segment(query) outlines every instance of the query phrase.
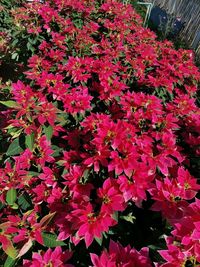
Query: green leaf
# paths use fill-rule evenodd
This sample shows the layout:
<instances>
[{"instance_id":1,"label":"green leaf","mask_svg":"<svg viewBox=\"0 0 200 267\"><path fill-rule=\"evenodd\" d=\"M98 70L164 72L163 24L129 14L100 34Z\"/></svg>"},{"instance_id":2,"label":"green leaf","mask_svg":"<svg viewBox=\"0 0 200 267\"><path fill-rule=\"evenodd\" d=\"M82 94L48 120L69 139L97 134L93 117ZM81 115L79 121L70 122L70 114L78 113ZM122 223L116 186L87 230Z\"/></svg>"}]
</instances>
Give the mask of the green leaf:
<instances>
[{"instance_id":1,"label":"green leaf","mask_svg":"<svg viewBox=\"0 0 200 267\"><path fill-rule=\"evenodd\" d=\"M5 106L11 108L15 108L20 106L14 101L10 100L7 101L0 101L0 105L1 104Z\"/></svg>"},{"instance_id":2,"label":"green leaf","mask_svg":"<svg viewBox=\"0 0 200 267\"><path fill-rule=\"evenodd\" d=\"M26 135L25 140L26 147L30 149L32 152L34 145L34 133L28 135Z\"/></svg>"},{"instance_id":3,"label":"green leaf","mask_svg":"<svg viewBox=\"0 0 200 267\"><path fill-rule=\"evenodd\" d=\"M86 169L83 174L79 182L82 184L86 184L87 183L90 172L90 170L88 169Z\"/></svg>"},{"instance_id":4,"label":"green leaf","mask_svg":"<svg viewBox=\"0 0 200 267\"><path fill-rule=\"evenodd\" d=\"M13 245L11 241L11 239L10 241L7 237L6 240L5 239L3 243L2 241L2 248L3 250L10 258L15 259L18 253L18 252Z\"/></svg>"},{"instance_id":5,"label":"green leaf","mask_svg":"<svg viewBox=\"0 0 200 267\"><path fill-rule=\"evenodd\" d=\"M6 202L10 205L12 206L12 204L13 206L17 198L17 192L15 188L11 188L11 189L7 191L6 198Z\"/></svg>"},{"instance_id":6,"label":"green leaf","mask_svg":"<svg viewBox=\"0 0 200 267\"><path fill-rule=\"evenodd\" d=\"M99 245L102 246L103 238L103 236L99 237L101 238L94 237L94 238Z\"/></svg>"},{"instance_id":7,"label":"green leaf","mask_svg":"<svg viewBox=\"0 0 200 267\"><path fill-rule=\"evenodd\" d=\"M53 129L51 125L47 126L43 126L44 132L48 140L50 141L52 137L53 133Z\"/></svg>"},{"instance_id":8,"label":"green leaf","mask_svg":"<svg viewBox=\"0 0 200 267\"><path fill-rule=\"evenodd\" d=\"M20 196L19 196L18 200L18 204L22 210L24 210L31 209L33 205L32 204L31 198L30 197L28 193L26 192L25 192Z\"/></svg>"},{"instance_id":9,"label":"green leaf","mask_svg":"<svg viewBox=\"0 0 200 267\"><path fill-rule=\"evenodd\" d=\"M123 219L128 222L133 223L134 223L134 222L136 219L135 215L134 217L132 213L127 214L129 215L120 216L121 219Z\"/></svg>"},{"instance_id":10,"label":"green leaf","mask_svg":"<svg viewBox=\"0 0 200 267\"><path fill-rule=\"evenodd\" d=\"M0 201L0 210L5 207L5 204Z\"/></svg>"},{"instance_id":11,"label":"green leaf","mask_svg":"<svg viewBox=\"0 0 200 267\"><path fill-rule=\"evenodd\" d=\"M112 230L109 230L108 233L108 235L114 235L116 233Z\"/></svg>"},{"instance_id":12,"label":"green leaf","mask_svg":"<svg viewBox=\"0 0 200 267\"><path fill-rule=\"evenodd\" d=\"M8 256L5 262L3 267L14 267L15 265L16 260L15 260Z\"/></svg>"},{"instance_id":13,"label":"green leaf","mask_svg":"<svg viewBox=\"0 0 200 267\"><path fill-rule=\"evenodd\" d=\"M102 232L104 238L107 239L108 237L106 232Z\"/></svg>"},{"instance_id":14,"label":"green leaf","mask_svg":"<svg viewBox=\"0 0 200 267\"><path fill-rule=\"evenodd\" d=\"M27 49L32 52L36 51L35 50L34 46L29 42L27 44Z\"/></svg>"},{"instance_id":15,"label":"green leaf","mask_svg":"<svg viewBox=\"0 0 200 267\"><path fill-rule=\"evenodd\" d=\"M33 176L36 177L40 174L39 173L34 171L29 171L28 174L29 175L33 177Z\"/></svg>"},{"instance_id":16,"label":"green leaf","mask_svg":"<svg viewBox=\"0 0 200 267\"><path fill-rule=\"evenodd\" d=\"M148 246L150 249L158 251L159 250L163 249L163 247L156 245L148 245Z\"/></svg>"},{"instance_id":17,"label":"green leaf","mask_svg":"<svg viewBox=\"0 0 200 267\"><path fill-rule=\"evenodd\" d=\"M62 241L58 241L57 239L57 235L50 233L43 232L42 234L44 245L45 246L47 247L51 247L64 246L67 244Z\"/></svg>"},{"instance_id":18,"label":"green leaf","mask_svg":"<svg viewBox=\"0 0 200 267\"><path fill-rule=\"evenodd\" d=\"M20 138L19 137L17 138L10 144L6 153L7 156L12 156L20 154L22 152L23 152L24 149L25 139L24 137Z\"/></svg>"},{"instance_id":19,"label":"green leaf","mask_svg":"<svg viewBox=\"0 0 200 267\"><path fill-rule=\"evenodd\" d=\"M116 220L118 223L118 212L115 212L112 216L114 220Z\"/></svg>"},{"instance_id":20,"label":"green leaf","mask_svg":"<svg viewBox=\"0 0 200 267\"><path fill-rule=\"evenodd\" d=\"M17 209L20 207L15 203L12 205L11 204L11 208L16 210Z\"/></svg>"},{"instance_id":21,"label":"green leaf","mask_svg":"<svg viewBox=\"0 0 200 267\"><path fill-rule=\"evenodd\" d=\"M31 44L35 44L37 40L33 39L29 37L28 40L29 43Z\"/></svg>"},{"instance_id":22,"label":"green leaf","mask_svg":"<svg viewBox=\"0 0 200 267\"><path fill-rule=\"evenodd\" d=\"M55 152L51 155L54 157L56 157L60 156L60 152L61 153L63 149L55 145L52 145L51 147L54 151Z\"/></svg>"},{"instance_id":23,"label":"green leaf","mask_svg":"<svg viewBox=\"0 0 200 267\"><path fill-rule=\"evenodd\" d=\"M15 47L19 41L18 39L14 39L12 42L12 46Z\"/></svg>"},{"instance_id":24,"label":"green leaf","mask_svg":"<svg viewBox=\"0 0 200 267\"><path fill-rule=\"evenodd\" d=\"M65 161L64 160L60 160L56 162L57 165L62 166L64 165Z\"/></svg>"},{"instance_id":25,"label":"green leaf","mask_svg":"<svg viewBox=\"0 0 200 267\"><path fill-rule=\"evenodd\" d=\"M11 58L14 60L16 59L17 61L19 57L19 54L16 52L12 54Z\"/></svg>"}]
</instances>

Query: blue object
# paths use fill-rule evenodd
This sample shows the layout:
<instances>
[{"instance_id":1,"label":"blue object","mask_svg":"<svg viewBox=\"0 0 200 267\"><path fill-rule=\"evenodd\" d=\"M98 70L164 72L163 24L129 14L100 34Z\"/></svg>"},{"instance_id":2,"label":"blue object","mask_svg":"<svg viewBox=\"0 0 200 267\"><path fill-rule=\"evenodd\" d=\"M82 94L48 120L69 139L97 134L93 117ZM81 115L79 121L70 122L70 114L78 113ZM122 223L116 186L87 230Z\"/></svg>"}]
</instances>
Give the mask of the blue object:
<instances>
[{"instance_id":1,"label":"blue object","mask_svg":"<svg viewBox=\"0 0 200 267\"><path fill-rule=\"evenodd\" d=\"M192 47L193 49L197 49L200 43L200 31L198 31L193 42Z\"/></svg>"},{"instance_id":2,"label":"blue object","mask_svg":"<svg viewBox=\"0 0 200 267\"><path fill-rule=\"evenodd\" d=\"M158 8L157 6L152 9L150 17L150 21L153 27L153 28L158 29L162 27L162 30L166 30L167 24L170 19L173 24L169 26L171 26L170 32L169 34L173 36L177 35L180 32L184 25L184 23L179 20L175 18L171 19L173 18L171 16L167 14L167 12L163 10L159 7Z\"/></svg>"}]
</instances>

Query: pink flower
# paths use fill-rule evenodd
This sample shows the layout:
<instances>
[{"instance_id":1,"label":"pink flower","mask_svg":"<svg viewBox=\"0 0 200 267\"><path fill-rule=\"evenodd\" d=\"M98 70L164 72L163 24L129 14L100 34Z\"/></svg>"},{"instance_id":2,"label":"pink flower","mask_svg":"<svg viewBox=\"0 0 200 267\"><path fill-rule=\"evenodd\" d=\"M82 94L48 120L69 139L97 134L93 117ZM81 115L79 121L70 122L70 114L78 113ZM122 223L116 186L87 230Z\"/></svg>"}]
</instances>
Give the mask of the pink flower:
<instances>
[{"instance_id":1,"label":"pink flower","mask_svg":"<svg viewBox=\"0 0 200 267\"><path fill-rule=\"evenodd\" d=\"M178 170L178 175L177 180L178 186L182 187L184 189L183 198L187 200L194 198L200 188L200 185L198 184L197 183L197 179L193 178L190 174L188 170L186 170L182 167L181 166Z\"/></svg>"},{"instance_id":2,"label":"pink flower","mask_svg":"<svg viewBox=\"0 0 200 267\"><path fill-rule=\"evenodd\" d=\"M199 251L200 253L200 248L199 244L198 247L191 247L187 249L186 249L177 242L172 242L175 241L171 238L167 238L167 250L163 250L159 251L159 252L164 259L165 259L166 263L161 264L160 267L172 267L185 266L189 265L198 266L199 264L200 256Z\"/></svg>"},{"instance_id":3,"label":"pink flower","mask_svg":"<svg viewBox=\"0 0 200 267\"><path fill-rule=\"evenodd\" d=\"M100 167L101 165L105 167L109 166L108 165L108 159L110 155L110 151L107 146L98 146L98 149L93 148L94 152L96 152L95 154L90 157L86 158L82 163L88 167L94 166L94 171L98 173L100 171ZM83 156L86 157L88 156ZM95 151L96 150L98 151Z\"/></svg>"},{"instance_id":4,"label":"pink flower","mask_svg":"<svg viewBox=\"0 0 200 267\"><path fill-rule=\"evenodd\" d=\"M103 232L107 232L111 226L115 225L117 222L108 214L104 212L100 212L99 214L96 214L93 209L91 204L87 204L87 206L82 209L77 209L71 212L72 216L72 220L76 220L77 228L78 228L77 235L77 239L84 238L87 247L90 246L90 245L95 237L100 238Z\"/></svg>"},{"instance_id":5,"label":"pink flower","mask_svg":"<svg viewBox=\"0 0 200 267\"><path fill-rule=\"evenodd\" d=\"M40 106L37 107L37 111L39 114L38 113L37 118L40 124L43 125L44 125L45 122L47 122L52 126L54 126L57 116L56 114L57 110L55 106L51 103L49 103L45 101L41 101L41 102Z\"/></svg>"},{"instance_id":6,"label":"pink flower","mask_svg":"<svg viewBox=\"0 0 200 267\"><path fill-rule=\"evenodd\" d=\"M119 191L119 187L116 180L114 179L109 178L105 180L105 181L102 188L98 189L98 195L101 199L102 202L101 211L106 213L111 214L115 211L121 211L125 210L126 205L125 207L124 199L121 192Z\"/></svg>"},{"instance_id":7,"label":"pink flower","mask_svg":"<svg viewBox=\"0 0 200 267\"><path fill-rule=\"evenodd\" d=\"M72 75L74 82L82 81L86 82L91 76L90 72L94 60L93 59L88 57L84 58L75 57L69 57L68 61L65 67L65 70L68 71L68 74Z\"/></svg>"},{"instance_id":8,"label":"pink flower","mask_svg":"<svg viewBox=\"0 0 200 267\"><path fill-rule=\"evenodd\" d=\"M78 113L83 113L87 111L85 110L91 110L91 101L93 97L88 94L88 90L87 88L82 86L77 86L79 87L73 88L66 94L62 97L62 100L64 104L64 108L67 109L65 110L73 115L74 115Z\"/></svg>"},{"instance_id":9,"label":"pink flower","mask_svg":"<svg viewBox=\"0 0 200 267\"><path fill-rule=\"evenodd\" d=\"M69 264L65 264L66 261L71 258L72 254L73 253L68 251L62 252L62 251L61 247L56 247L54 250L50 249L49 249L44 253L36 253L34 252L32 256L32 261L26 260L23 261L23 266L28 267L43 267L47 266L62 267L73 267L73 265Z\"/></svg>"},{"instance_id":10,"label":"pink flower","mask_svg":"<svg viewBox=\"0 0 200 267\"><path fill-rule=\"evenodd\" d=\"M54 151L51 148L50 143L47 139L45 135L39 137L38 143L38 147L39 153L36 153L36 162L42 166L42 167L44 166L46 162L54 162L55 160L53 156L52 155Z\"/></svg>"},{"instance_id":11,"label":"pink flower","mask_svg":"<svg viewBox=\"0 0 200 267\"><path fill-rule=\"evenodd\" d=\"M142 248L140 252L139 252L133 248L132 250L130 246L125 247L125 248L119 243L117 243L111 240L110 242L109 249L108 251L103 251L103 252L99 258L96 254L91 253L90 255L94 267L103 267L101 266L110 267L117 267L115 266L124 267L150 267L152 266L148 257L148 248Z\"/></svg>"},{"instance_id":12,"label":"pink flower","mask_svg":"<svg viewBox=\"0 0 200 267\"><path fill-rule=\"evenodd\" d=\"M108 166L108 171L115 171L116 175L119 175L123 173L124 172L129 178L133 172L134 169L136 164L136 160L138 157L138 153L136 148L133 144L129 144L128 142L125 143L120 145L117 150L111 152L111 159L112 159Z\"/></svg>"}]
</instances>

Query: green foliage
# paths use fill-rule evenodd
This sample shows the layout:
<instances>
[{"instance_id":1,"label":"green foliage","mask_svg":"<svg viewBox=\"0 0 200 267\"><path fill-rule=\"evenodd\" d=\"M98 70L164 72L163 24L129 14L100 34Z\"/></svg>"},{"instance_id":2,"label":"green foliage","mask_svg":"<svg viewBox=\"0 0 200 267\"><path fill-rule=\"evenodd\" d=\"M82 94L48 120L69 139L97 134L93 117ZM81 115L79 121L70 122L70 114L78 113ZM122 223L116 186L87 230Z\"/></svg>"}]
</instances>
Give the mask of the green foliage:
<instances>
[{"instance_id":1,"label":"green foliage","mask_svg":"<svg viewBox=\"0 0 200 267\"><path fill-rule=\"evenodd\" d=\"M14 14L18 8L22 8L26 5L26 1L18 0L1 0L0 7L0 32L3 33L0 37L0 42L1 46L0 53L0 60L4 59L4 64L8 64L12 68L16 67L17 72L21 70L17 64L20 63L26 63L28 58L34 53L38 51L38 46L43 39L44 39L42 35L39 35L27 33L26 27L22 24L21 26L15 19ZM12 78L13 71L9 69L10 75L7 73L5 74Z\"/></svg>"},{"instance_id":2,"label":"green foliage","mask_svg":"<svg viewBox=\"0 0 200 267\"><path fill-rule=\"evenodd\" d=\"M11 188L11 189L7 191L6 198L7 203L11 206L13 206L17 198L17 192L15 188Z\"/></svg>"},{"instance_id":3,"label":"green foliage","mask_svg":"<svg viewBox=\"0 0 200 267\"><path fill-rule=\"evenodd\" d=\"M133 223L134 223L134 222L136 219L136 217L132 215L134 214L131 212L127 215L120 216L121 219L123 219L128 222Z\"/></svg>"},{"instance_id":4,"label":"green foliage","mask_svg":"<svg viewBox=\"0 0 200 267\"><path fill-rule=\"evenodd\" d=\"M65 246L66 244L66 243L62 241L58 241L57 239L57 235L50 233L43 232L42 234L44 245L45 246L51 248L59 246Z\"/></svg>"},{"instance_id":5,"label":"green foliage","mask_svg":"<svg viewBox=\"0 0 200 267\"><path fill-rule=\"evenodd\" d=\"M8 256L3 266L4 267L11 267L15 266L16 260L11 258L11 257Z\"/></svg>"},{"instance_id":6,"label":"green foliage","mask_svg":"<svg viewBox=\"0 0 200 267\"><path fill-rule=\"evenodd\" d=\"M14 260L17 256L18 252L14 246L13 245L12 241L7 237L6 238L7 240L2 243L2 247L4 251L9 257L10 258ZM11 262L11 260L8 261Z\"/></svg>"},{"instance_id":7,"label":"green foliage","mask_svg":"<svg viewBox=\"0 0 200 267\"><path fill-rule=\"evenodd\" d=\"M7 107L11 108L15 108L19 105L14 101L10 100L6 101L0 101L0 105L1 104Z\"/></svg>"},{"instance_id":8,"label":"green foliage","mask_svg":"<svg viewBox=\"0 0 200 267\"><path fill-rule=\"evenodd\" d=\"M140 64L145 67L144 72L147 78L149 73L158 74L157 71L160 58L159 57L162 52L159 48L160 45L154 39L153 43L158 51L155 62L151 62L151 57L148 60L148 52L147 55L147 59L142 59L143 52L152 45L147 45L151 40L147 38L142 39L142 35L138 35L138 39L141 38L143 42L138 41L139 52L135 51L136 57L133 61L139 59L132 68L132 61L129 62L124 58L127 51L127 59L129 55L128 48L133 46L131 41L131 43L121 40L127 50L119 52L118 58L112 60L112 56L107 63L106 58L96 55L98 65L103 61L102 68L103 69L104 59L106 64L108 64L108 69L105 69L105 73L114 67L122 63L121 67L116 71L111 71L113 76L110 75L106 90L109 89L113 79L117 79L119 74L119 81L123 81L129 88L126 90L131 93L135 91L141 93L147 89L148 89L144 98L144 102L142 102L135 107L133 104L130 108L134 120L129 123L129 118L127 117L121 119L122 114L117 114L119 105L123 106L123 96L130 96L124 92L119 93L115 98L111 96L102 100L101 97L101 93L89 84L93 82L99 83L98 78L104 72L94 73L91 71L91 78L89 78L87 82L77 82L73 81L73 73L76 69L77 65L72 70L72 74L63 73L63 84L69 83L70 87L75 87L80 84L86 86L91 94L91 105L93 110L87 109L82 112L75 113L66 111L65 106L65 102L62 103L62 95L56 102L53 95L49 93L44 84L40 84L28 81L28 83L32 89L32 96L30 93L30 98L35 104L31 106L29 101L27 101L26 111L28 112L23 115L17 113L19 109L13 100L6 100L11 98L4 98L0 103L2 108L7 111L7 110L11 109L9 120L15 117L17 124L7 125L6 130L7 137L3 139L3 132L0 138L6 142L6 148L1 160L4 167L6 161L11 163L11 173L8 180L8 186L3 186L2 190L3 194L2 202L6 199L5 203L0 203L0 208L2 213L4 212L4 219L7 215L14 214L21 218L22 223L17 225L20 231L24 228L29 238L21 242L15 244L14 238L16 233L8 235L7 248L1 247L5 256L4 261L7 267L17 266L18 263L14 259L22 256L27 253L28 257L24 259L31 259L31 253L38 251L42 256L48 248L54 248L60 246L64 246L63 252L69 245L70 248L74 246L74 252L75 256L73 256L77 266L90 266L91 264L90 260L88 260L89 254L88 252L96 252L100 255L99 246L102 247L108 248L110 239L117 240L124 246L129 244L139 250L145 245L145 246L149 247L153 261L161 261L157 252L157 250L166 248L164 238L165 234L169 236L172 229L166 223L165 219L162 218L161 213L152 211L149 209L154 201L148 195L150 191L146 185L144 187L146 191L148 199L146 200L145 193L138 201L137 205L134 204L136 198L132 196L126 198L123 209L118 207L112 211L108 210L107 212L110 219L114 219L117 224L114 224L106 230L102 230L102 235L99 239L94 235L96 242L92 242L87 251L84 245L83 236L79 236L76 220L79 221L79 214L85 213L84 209L86 205L80 207L82 213L73 213L73 209L75 210L79 203L79 198L76 199L76 189L81 189L80 194L80 204L88 202L92 207L92 213L87 213L86 222L87 223L90 214L95 214L95 220L100 218L101 210L103 203L103 197L99 197L99 189L101 188L108 177L113 177L116 182L119 177L119 173L111 169L109 165L114 159L110 157L110 153L114 154L115 152L120 151L120 146L110 145L110 134L108 130L110 125L118 126L117 121L122 124L122 128L116 129L117 136L113 137L117 139L123 137L125 145L129 146L134 141L133 154L136 147L138 155L141 150L141 155L136 158L137 163L141 163L142 156L147 152L145 148L147 142L148 144L148 134L150 139L154 140L155 136L161 136L164 131L165 120L161 118L159 112L161 109L155 106L155 117L152 116L152 121L158 122L153 124L151 131L147 131L151 128L147 125L152 122L148 119L151 115L146 116L149 111L153 112L153 107L148 109L148 105L153 104L149 102L145 102L145 98L150 99L148 94L153 94L159 98L158 102L162 101L162 111L163 116L168 113L164 111L167 103L173 100L175 96L168 91L163 85L157 88L148 87L148 84L146 85L137 84L138 76L134 76L134 75L140 67ZM8 16L7 23L11 23L12 26L10 30L6 25L6 21L3 26L11 39L8 53L3 56L4 62L7 56L11 62L23 61L25 66L28 56L33 54L37 55L37 47L46 33L46 42L51 38L45 30L40 36L38 36L31 34L26 34L26 29L21 29L13 23L11 12L12 6L8 4L7 7ZM62 36L67 43L65 48L67 52L65 57L58 62L59 68L57 70L56 63L52 60L52 67L46 71L58 75L61 68L65 66L70 59L71 55L75 56L76 61L81 52L84 60L86 55L94 56L91 53L91 47L86 45L83 49L78 50L71 40L74 37L70 33L69 36ZM67 216L68 212L74 216L68 221L72 226L70 233L75 238L80 237L80 243L76 245L67 240L62 241L58 240L59 228L59 215L63 216L64 224L68 218ZM53 105L57 108L55 115L59 114L56 120L50 125L47 124L50 122L40 123L37 116L39 112L45 112L42 106L45 101L48 103L53 101ZM69 16L78 30L84 29L85 17L75 12ZM134 165L130 167L134 172L133 177L127 177L127 183L134 184L140 188L142 185L143 180L141 179L141 183L137 182L137 170L139 174L139 164L135 166ZM90 119L90 115L99 116L101 117L102 114L110 116L109 120L113 120L111 124L104 126L103 121L100 124L96 130L98 120ZM20 167L16 168L18 162L17 158L22 166L20 161L28 162L26 167L22 168L25 174L25 179L23 181L23 174L19 173L19 178L12 179L15 175L17 168L21 171ZM110 41L111 35L107 34L108 29L99 25L100 30L92 36L98 38L101 34ZM105 126L105 137L102 141L103 146L96 146L95 151L93 148L93 140L100 141L101 126L103 130ZM152 141L152 144L147 146L152 152L150 157L156 157L157 149L157 143ZM100 170L95 171L95 163L93 162L86 163L86 160L93 158L92 160L96 158L100 160ZM87 117L91 120L94 130L86 130L84 124ZM32 155L24 160L24 155L27 154L19 155L28 147L32 152ZM137 10L141 8L144 16L146 12L146 7L137 5L137 1L133 1L133 5L135 5ZM43 242L43 248L42 246L42 242L36 238L35 230L39 230L41 231ZM127 129L131 132L131 127L135 122L136 133L134 129L132 136L138 141L138 145L134 139L132 140L131 134L127 132ZM25 128L12 125L18 125L18 118L25 120ZM145 165L144 173L148 173L146 171L147 164L149 167L148 175L153 172L150 163L145 162L144 167ZM26 134L26 126L32 123L32 134ZM76 188L73 185L72 190L70 184L70 176L73 177L77 184ZM124 196L121 188L118 190L119 184L116 184L113 190ZM104 156L104 143L106 143L106 147L109 147L109 154ZM37 71L35 71L39 81L40 70L42 73L44 66L40 66L39 75ZM140 121L135 115L140 113L140 110L143 116ZM123 162L125 154L119 152L119 157ZM52 33L56 27L60 27L55 22L52 21L53 25ZM160 171L156 175L162 180L163 176ZM130 79L125 80L126 75L129 70ZM52 84L49 79L47 74L46 81L47 84ZM23 100L23 91L20 87L19 92ZM101 14L99 15L94 14L94 16L98 21L98 16L101 20ZM54 49L57 47L50 42L50 48ZM183 64L177 55L178 64ZM160 150L162 150L162 141L160 138ZM43 58L43 50L38 54ZM171 149L168 157L173 157ZM132 99L140 94L134 93ZM123 67L127 67L128 71L123 71ZM19 259L19 264L22 264L23 259ZM166 56L166 60L170 57L170 53ZM45 57L50 61L48 53ZM59 131L59 126L63 126L63 129ZM54 158L53 160L48 158L49 155ZM2 172L6 178L7 177L3 170L2 167ZM6 223L10 224L8 216ZM135 31L135 36L138 30L136 26ZM80 159L75 153L74 157L74 152L80 155ZM91 184L91 192L87 192L90 187ZM79 35L76 32L74 39L76 34L78 40ZM149 54L153 59L154 54ZM109 62L114 63L109 67ZM133 43L137 38L133 37ZM144 152L142 148L144 140ZM124 106L123 114L125 111L126 106ZM87 60L84 66L87 67ZM164 63L162 64L167 67L168 65ZM142 171L140 177L142 178L143 174ZM29 252L27 251L32 250L32 245L34 250ZM68 163L71 167L66 167ZM112 200L107 202L112 204ZM7 209L7 214L3 211ZM66 215L61 214L66 211ZM13 244L17 247L17 251L13 245ZM83 252L79 255L79 250ZM19 100L19 106L22 104ZM164 158L163 162L165 163L166 159ZM12 5L16 4L15 0ZM1 265L1 258L0 260L0 266L4 266ZM4 5L7 1L3 1ZM12 108L16 108L14 112ZM47 112L48 115L48 108L46 108ZM125 128L129 125L130 128ZM42 159L45 162L42 164ZM70 173L72 169L74 172ZM56 220L54 217L56 213ZM123 36L123 30L121 35ZM114 44L114 38L112 36ZM40 137L46 137L43 139ZM163 147L165 145L163 141ZM52 155L52 149L54 153ZM181 164L179 162L177 166ZM29 94L27 98L29 99ZM156 112L158 112L158 117ZM70 102L74 103L75 101ZM20 155L19 157L15 156Z\"/></svg>"},{"instance_id":9,"label":"green foliage","mask_svg":"<svg viewBox=\"0 0 200 267\"><path fill-rule=\"evenodd\" d=\"M22 151L23 153L25 142L25 138L21 136L21 137L16 138L9 146L7 151L6 154L8 156L12 156L20 154Z\"/></svg>"},{"instance_id":10,"label":"green foliage","mask_svg":"<svg viewBox=\"0 0 200 267\"><path fill-rule=\"evenodd\" d=\"M102 246L103 238L103 236L102 236L99 238L95 237L96 242L100 245L98 246Z\"/></svg>"},{"instance_id":11,"label":"green foliage","mask_svg":"<svg viewBox=\"0 0 200 267\"><path fill-rule=\"evenodd\" d=\"M33 150L34 144L34 133L28 135L26 135L25 140L25 141L27 148L29 148L31 150Z\"/></svg>"},{"instance_id":12,"label":"green foliage","mask_svg":"<svg viewBox=\"0 0 200 267\"><path fill-rule=\"evenodd\" d=\"M23 194L18 197L18 204L22 210L26 210L25 211L32 208L33 207L32 202L30 196L27 192L24 192Z\"/></svg>"},{"instance_id":13,"label":"green foliage","mask_svg":"<svg viewBox=\"0 0 200 267\"><path fill-rule=\"evenodd\" d=\"M47 126L44 125L43 128L45 134L48 140L51 140L53 133L53 129L51 125Z\"/></svg>"},{"instance_id":14,"label":"green foliage","mask_svg":"<svg viewBox=\"0 0 200 267\"><path fill-rule=\"evenodd\" d=\"M128 1L130 2L138 14L140 14L140 15L143 19L144 20L146 15L147 9L144 5L139 5L137 0L132 0Z\"/></svg>"}]
</instances>

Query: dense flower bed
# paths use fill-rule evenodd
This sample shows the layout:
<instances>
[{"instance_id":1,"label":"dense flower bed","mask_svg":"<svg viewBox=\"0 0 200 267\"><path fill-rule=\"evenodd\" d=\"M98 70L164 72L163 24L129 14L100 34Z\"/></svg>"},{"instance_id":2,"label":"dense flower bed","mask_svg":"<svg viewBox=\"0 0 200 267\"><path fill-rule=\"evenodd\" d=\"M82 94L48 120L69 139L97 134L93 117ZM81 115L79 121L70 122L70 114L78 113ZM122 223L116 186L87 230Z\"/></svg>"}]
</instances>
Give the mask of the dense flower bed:
<instances>
[{"instance_id":1,"label":"dense flower bed","mask_svg":"<svg viewBox=\"0 0 200 267\"><path fill-rule=\"evenodd\" d=\"M50 0L43 3L30 3L16 9L13 15L18 24L25 25L27 34L39 36L40 44L36 51L28 60L28 67L24 79L13 83L9 99L0 102L5 107L1 114L4 140L8 142L7 149L1 157L0 182L0 218L1 264L5 266L94 266L98 267L133 266L181 267L200 266L200 201L197 194L200 187L198 183L198 158L200 154L200 111L196 99L200 74L193 62L193 52L180 49L177 52L169 41L158 42L154 33L143 27L140 16L136 14L131 5L124 5L118 0L97 1L75 0Z\"/></svg>"}]
</instances>

